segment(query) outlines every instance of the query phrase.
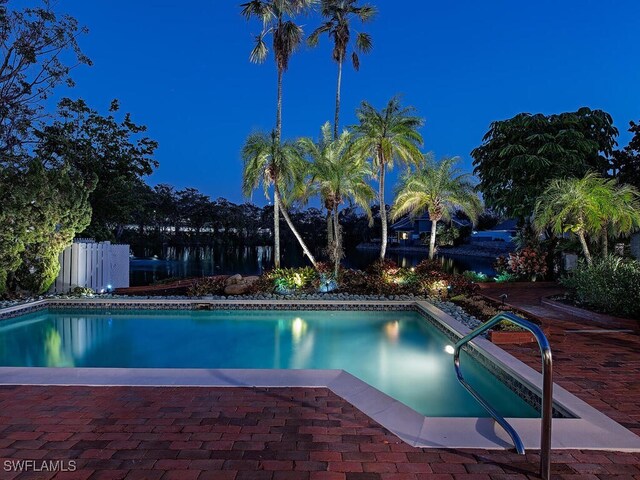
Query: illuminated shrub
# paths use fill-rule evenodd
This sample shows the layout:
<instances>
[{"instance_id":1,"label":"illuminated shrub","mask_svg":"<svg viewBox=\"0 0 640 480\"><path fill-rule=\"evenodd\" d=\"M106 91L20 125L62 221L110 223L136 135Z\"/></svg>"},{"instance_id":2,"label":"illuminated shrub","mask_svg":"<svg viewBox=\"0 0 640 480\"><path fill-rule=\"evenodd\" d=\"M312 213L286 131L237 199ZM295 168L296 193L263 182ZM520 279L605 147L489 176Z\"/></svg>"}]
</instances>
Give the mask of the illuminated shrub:
<instances>
[{"instance_id":1,"label":"illuminated shrub","mask_svg":"<svg viewBox=\"0 0 640 480\"><path fill-rule=\"evenodd\" d=\"M520 278L523 278L534 281L539 277L543 277L547 274L546 254L532 247L526 247L516 252L509 254L508 265L508 272L512 273Z\"/></svg>"},{"instance_id":2,"label":"illuminated shrub","mask_svg":"<svg viewBox=\"0 0 640 480\"><path fill-rule=\"evenodd\" d=\"M561 280L562 284L569 288L577 304L600 312L634 318L640 318L640 262L610 255L605 258L594 260L592 267L581 260L572 275Z\"/></svg>"}]
</instances>

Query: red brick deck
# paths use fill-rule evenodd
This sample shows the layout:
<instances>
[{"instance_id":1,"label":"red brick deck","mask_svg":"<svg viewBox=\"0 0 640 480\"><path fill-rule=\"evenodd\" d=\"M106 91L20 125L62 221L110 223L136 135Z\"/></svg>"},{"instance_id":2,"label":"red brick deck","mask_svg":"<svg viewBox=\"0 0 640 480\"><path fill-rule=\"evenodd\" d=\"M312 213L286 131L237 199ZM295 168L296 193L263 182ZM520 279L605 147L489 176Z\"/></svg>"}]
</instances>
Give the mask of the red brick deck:
<instances>
[{"instance_id":1,"label":"red brick deck","mask_svg":"<svg viewBox=\"0 0 640 480\"><path fill-rule=\"evenodd\" d=\"M133 387L18 387L0 387L0 455L3 467L8 459L35 459L38 466L43 460L76 460L78 470L59 474L0 472L0 478L113 479L182 479L357 480L522 480L536 477L538 455L532 452L525 457L503 451L420 449L408 446L349 404L326 389L172 388ZM555 451L553 456L555 479L640 479L640 454L578 451Z\"/></svg>"},{"instance_id":2,"label":"red brick deck","mask_svg":"<svg viewBox=\"0 0 640 480\"><path fill-rule=\"evenodd\" d=\"M508 293L507 302L542 318L544 324L550 327L550 341L554 360L555 382L640 436L640 335L638 322L633 320L604 323L595 322L554 310L540 303L540 298L557 293L562 290L553 284L533 285L529 284L484 284L481 293L496 298L503 293ZM522 346L501 346L513 355L539 371L541 364L536 344ZM610 330L632 330L616 332Z\"/></svg>"},{"instance_id":3,"label":"red brick deck","mask_svg":"<svg viewBox=\"0 0 640 480\"><path fill-rule=\"evenodd\" d=\"M505 451L418 449L407 445L352 406L326 389L275 388L271 389L225 388L73 387L16 387L0 387L0 479L163 479L376 480L521 480L537 478L538 456L535 452L524 457ZM637 333L577 333L570 330L638 327L634 324L606 326L547 310L539 304L539 297L548 291L543 288L532 290L525 285L509 291L509 302L543 317L552 328L551 341L554 354L556 382L632 430L640 434L640 340ZM577 451L553 451L553 479L611 480L640 480L640 453ZM7 460L34 459L39 467L43 460L76 460L77 471L60 473L5 471ZM534 345L507 348L512 353L534 367L539 367L539 355ZM499 285L484 293L499 295L506 287Z\"/></svg>"}]
</instances>

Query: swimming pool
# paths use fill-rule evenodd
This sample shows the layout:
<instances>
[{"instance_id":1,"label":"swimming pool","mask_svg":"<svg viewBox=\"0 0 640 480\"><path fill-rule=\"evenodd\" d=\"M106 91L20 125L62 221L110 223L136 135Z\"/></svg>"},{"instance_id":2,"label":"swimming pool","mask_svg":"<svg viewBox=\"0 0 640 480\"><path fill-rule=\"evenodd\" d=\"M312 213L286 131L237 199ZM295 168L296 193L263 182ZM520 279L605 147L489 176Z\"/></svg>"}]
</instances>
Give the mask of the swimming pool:
<instances>
[{"instance_id":1,"label":"swimming pool","mask_svg":"<svg viewBox=\"0 0 640 480\"><path fill-rule=\"evenodd\" d=\"M453 360L442 348L469 332L468 328L429 303L421 301L229 300L117 298L100 297L83 299L44 299L0 310L0 386L20 385L111 386L140 386L165 388L168 395L178 386L262 388L268 390L279 387L327 388L413 446L444 448L512 448L512 443L504 431L475 406L474 400L453 381ZM472 379L475 387L498 404L508 420L520 435L526 448L540 448L540 418L531 418L531 405L539 405L542 375L483 338L474 339L470 355L462 358L466 378ZM640 438L558 385L553 386L554 412L552 448L640 451ZM112 367L108 365L137 365L141 367ZM231 366L235 368L215 368L207 365ZM62 365L70 368L48 367L44 365ZM173 366L163 369L152 365ZM238 368L243 365L261 368Z\"/></svg>"},{"instance_id":2,"label":"swimming pool","mask_svg":"<svg viewBox=\"0 0 640 480\"><path fill-rule=\"evenodd\" d=\"M141 310L113 312L52 311L33 313L3 322L0 328L0 366L43 367L186 368L259 369L343 369L426 416L441 417L486 417L486 412L457 381L451 356L444 348L452 343L448 337L415 311L252 311L228 310L206 311L165 311ZM467 354L463 360L469 381L506 417L530 418L539 416L538 412Z\"/></svg>"}]
</instances>

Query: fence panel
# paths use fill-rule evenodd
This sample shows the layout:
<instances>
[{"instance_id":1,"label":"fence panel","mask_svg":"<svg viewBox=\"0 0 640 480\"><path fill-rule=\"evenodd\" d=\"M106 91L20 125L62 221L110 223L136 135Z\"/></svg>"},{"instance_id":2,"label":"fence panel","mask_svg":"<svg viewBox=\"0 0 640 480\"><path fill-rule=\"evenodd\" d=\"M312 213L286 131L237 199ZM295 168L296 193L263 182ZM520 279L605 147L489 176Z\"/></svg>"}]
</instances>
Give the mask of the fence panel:
<instances>
[{"instance_id":1,"label":"fence panel","mask_svg":"<svg viewBox=\"0 0 640 480\"><path fill-rule=\"evenodd\" d=\"M129 286L129 245L112 244L108 242L96 242L90 239L77 239L74 243L63 251L60 255L60 262L61 266L59 274L50 291L56 293L68 292L76 287L88 287L98 292L106 290Z\"/></svg>"}]
</instances>

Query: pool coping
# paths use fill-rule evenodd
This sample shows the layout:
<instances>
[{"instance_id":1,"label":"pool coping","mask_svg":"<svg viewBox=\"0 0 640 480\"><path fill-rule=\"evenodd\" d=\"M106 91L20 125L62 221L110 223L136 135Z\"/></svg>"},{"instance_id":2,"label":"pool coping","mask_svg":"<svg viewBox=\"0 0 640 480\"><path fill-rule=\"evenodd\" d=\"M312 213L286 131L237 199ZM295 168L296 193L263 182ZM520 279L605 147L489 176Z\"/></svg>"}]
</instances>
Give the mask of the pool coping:
<instances>
[{"instance_id":1,"label":"pool coping","mask_svg":"<svg viewBox=\"0 0 640 480\"><path fill-rule=\"evenodd\" d=\"M0 367L0 385L133 386L166 387L186 386L217 387L322 387L327 388L350 403L412 446L442 448L512 449L509 437L491 418L455 417L426 417L407 406L343 370L203 369ZM468 333L470 329L428 302L411 300L386 301L320 300L184 300L130 299L46 299L0 310L0 319L51 307L130 308L151 306L164 309L232 308L241 306L250 309L259 307L291 310L336 309L347 306L354 310L412 309L420 310L458 338ZM554 402L578 418L556 418L553 422L552 449L566 449L628 451L640 451L640 438L619 424L558 385L554 383ZM542 377L538 372L484 338L477 338L472 342L474 349L496 361L503 370L537 392L541 389ZM540 445L540 419L508 418L528 449L538 449Z\"/></svg>"}]
</instances>

